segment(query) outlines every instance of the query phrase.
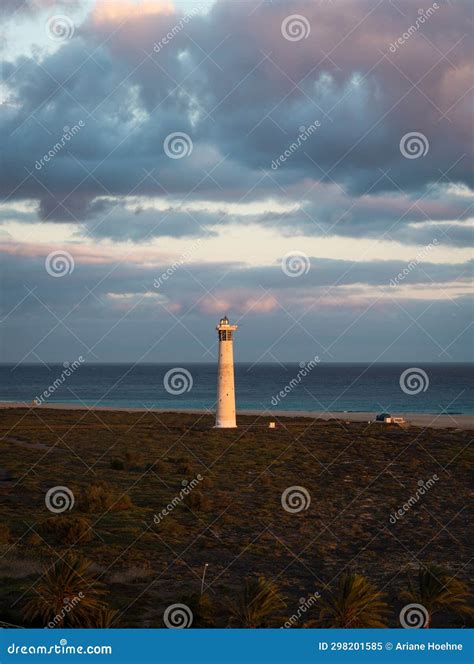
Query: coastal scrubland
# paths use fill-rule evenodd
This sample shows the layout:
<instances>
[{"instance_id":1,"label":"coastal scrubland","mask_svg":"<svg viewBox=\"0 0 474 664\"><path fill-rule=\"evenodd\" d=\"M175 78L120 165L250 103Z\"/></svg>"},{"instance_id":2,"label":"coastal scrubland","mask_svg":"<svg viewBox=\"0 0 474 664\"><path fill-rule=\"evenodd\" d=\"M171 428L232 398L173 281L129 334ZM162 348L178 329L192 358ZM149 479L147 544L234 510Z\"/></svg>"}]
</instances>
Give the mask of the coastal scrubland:
<instances>
[{"instance_id":1,"label":"coastal scrubland","mask_svg":"<svg viewBox=\"0 0 474 664\"><path fill-rule=\"evenodd\" d=\"M278 417L275 430L268 428L269 416L240 416L238 430L215 430L212 416L180 413L92 411L13 408L0 411L0 543L1 621L20 626L42 626L59 612L61 625L91 626L162 627L167 606L183 604L192 610L193 626L317 626L331 620L330 608L347 589L359 588L359 611L364 616L372 605L377 616L366 619L393 627L400 626L400 612L409 600L420 600L420 574L429 569L444 589L463 594L462 605L433 603L429 624L437 627L472 625L467 591L470 571L468 504L471 496L469 476L473 466L472 432L300 418ZM49 489L66 486L69 505L51 510L46 499ZM82 592L82 610L63 611L57 600L65 604Z\"/></svg>"}]
</instances>

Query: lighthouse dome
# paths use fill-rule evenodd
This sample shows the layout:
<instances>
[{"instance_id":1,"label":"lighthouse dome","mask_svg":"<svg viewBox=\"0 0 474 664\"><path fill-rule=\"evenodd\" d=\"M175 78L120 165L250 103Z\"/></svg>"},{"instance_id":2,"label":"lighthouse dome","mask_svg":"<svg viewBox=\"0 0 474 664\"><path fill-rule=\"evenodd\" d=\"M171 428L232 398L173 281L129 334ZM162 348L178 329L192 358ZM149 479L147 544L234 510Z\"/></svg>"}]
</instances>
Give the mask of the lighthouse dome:
<instances>
[{"instance_id":1,"label":"lighthouse dome","mask_svg":"<svg viewBox=\"0 0 474 664\"><path fill-rule=\"evenodd\" d=\"M224 317L220 319L220 325L229 325L230 323L230 322L227 316L224 316Z\"/></svg>"}]
</instances>

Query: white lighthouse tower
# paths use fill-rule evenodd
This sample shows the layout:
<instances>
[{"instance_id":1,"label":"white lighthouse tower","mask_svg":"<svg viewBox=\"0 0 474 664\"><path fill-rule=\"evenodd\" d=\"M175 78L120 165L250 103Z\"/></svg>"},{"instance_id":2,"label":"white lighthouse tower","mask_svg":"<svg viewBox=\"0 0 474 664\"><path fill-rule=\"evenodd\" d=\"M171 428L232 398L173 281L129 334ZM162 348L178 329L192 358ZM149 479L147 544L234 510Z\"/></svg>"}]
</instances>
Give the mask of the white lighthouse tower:
<instances>
[{"instance_id":1,"label":"white lighthouse tower","mask_svg":"<svg viewBox=\"0 0 474 664\"><path fill-rule=\"evenodd\" d=\"M236 415L234 381L233 340L233 332L239 327L236 325L231 325L229 320L226 316L219 321L217 328L219 339L218 371L217 396L216 428L236 428Z\"/></svg>"}]
</instances>

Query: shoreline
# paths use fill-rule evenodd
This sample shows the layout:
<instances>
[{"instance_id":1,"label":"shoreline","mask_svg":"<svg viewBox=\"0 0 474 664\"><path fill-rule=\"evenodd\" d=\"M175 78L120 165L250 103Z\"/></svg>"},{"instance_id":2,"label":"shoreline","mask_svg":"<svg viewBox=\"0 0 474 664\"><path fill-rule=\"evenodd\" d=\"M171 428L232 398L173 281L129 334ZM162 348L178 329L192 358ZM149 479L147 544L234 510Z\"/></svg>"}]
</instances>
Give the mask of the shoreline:
<instances>
[{"instance_id":1,"label":"shoreline","mask_svg":"<svg viewBox=\"0 0 474 664\"><path fill-rule=\"evenodd\" d=\"M214 415L214 411L204 409L166 408L155 408L116 406L97 406L89 407L85 405L72 403L51 403L38 405L24 402L11 402L1 401L0 409L15 409L20 408L36 410L82 410L138 413L143 412L201 414ZM378 413L374 412L300 411L296 410L286 411L279 410L271 411L265 411L253 409L238 411L237 415L258 415L268 418L296 418L319 419L327 421L336 419L346 422L366 422L373 421ZM420 413L408 413L392 412L393 417L403 417L409 425L418 427L442 429L446 428L468 430L474 430L474 415L457 415Z\"/></svg>"}]
</instances>

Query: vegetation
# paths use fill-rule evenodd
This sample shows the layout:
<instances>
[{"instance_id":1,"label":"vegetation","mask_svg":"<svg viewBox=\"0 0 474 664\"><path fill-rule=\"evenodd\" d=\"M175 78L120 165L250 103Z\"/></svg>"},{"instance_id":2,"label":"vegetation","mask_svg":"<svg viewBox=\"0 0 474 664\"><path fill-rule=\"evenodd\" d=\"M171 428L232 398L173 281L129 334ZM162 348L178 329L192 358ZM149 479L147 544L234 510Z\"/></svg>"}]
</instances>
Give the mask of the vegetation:
<instances>
[{"instance_id":1,"label":"vegetation","mask_svg":"<svg viewBox=\"0 0 474 664\"><path fill-rule=\"evenodd\" d=\"M378 591L374 584L362 575L352 573L341 575L336 591L329 598L321 601L318 618L307 623L306 627L345 628L379 628L386 627L386 617L389 611L388 606L383 599L384 595Z\"/></svg>"},{"instance_id":2,"label":"vegetation","mask_svg":"<svg viewBox=\"0 0 474 664\"><path fill-rule=\"evenodd\" d=\"M86 627L95 626L94 623L107 607L101 598L105 593L103 587L90 572L90 562L76 555L69 555L62 559L58 560L52 567L46 570L36 586L31 591L32 596L24 607L24 616L26 620L34 622L39 621L42 626L59 627Z\"/></svg>"},{"instance_id":3,"label":"vegetation","mask_svg":"<svg viewBox=\"0 0 474 664\"><path fill-rule=\"evenodd\" d=\"M114 490L112 486L104 481L102 481L88 486L83 489L80 499L80 506L85 512L92 513L98 513L110 510L116 511L129 509L132 503L130 498L126 493L120 494Z\"/></svg>"},{"instance_id":4,"label":"vegetation","mask_svg":"<svg viewBox=\"0 0 474 664\"><path fill-rule=\"evenodd\" d=\"M1 523L0 524L0 545L9 543L10 538L10 530L7 524Z\"/></svg>"},{"instance_id":5,"label":"vegetation","mask_svg":"<svg viewBox=\"0 0 474 664\"><path fill-rule=\"evenodd\" d=\"M109 607L87 614L91 623L125 627L161 626L166 607L179 602L190 603L194 625L233 626L240 624L283 625L290 616L297 615L293 628L319 620L322 608L340 596L337 581L349 564L373 586L366 598L383 589L390 612L380 616L380 622L397 628L403 603L414 601L427 606L433 627L458 627L471 616L460 607L469 600L466 594L470 555L470 536L461 508L470 501L470 471L474 465L470 431L420 429L279 417L276 429L267 429L268 418L241 417L237 431L213 429L213 416L171 413L100 412L54 410L42 407L36 412L16 408L0 410L0 552L0 620L19 625L43 624L43 613L22 614L23 603L38 598L34 590L44 585L44 568L53 569L57 560L73 553L92 562L87 571L107 594L95 598ZM411 586L413 542L430 543L417 557L427 568L433 559L444 570L441 594ZM292 486L304 486L310 495L311 505L297 513L286 512L281 503L282 492ZM71 509L55 515L44 505L47 490L66 485L75 498ZM271 606L275 593L263 596L254 604L244 599L261 577L279 586L276 596L287 604ZM398 518L389 518L436 472L440 479ZM300 599L318 590L322 600L300 613ZM206 562L205 595L200 595L202 573ZM447 602L447 591L458 600ZM365 608L357 620L367 619ZM199 473L203 479L191 484Z\"/></svg>"},{"instance_id":6,"label":"vegetation","mask_svg":"<svg viewBox=\"0 0 474 664\"><path fill-rule=\"evenodd\" d=\"M41 536L48 545L60 544L83 545L93 539L93 531L91 527L90 521L86 518L78 516L62 515L59 514L48 518L40 524L38 528L40 536L40 540L36 539L37 535L33 535L34 540L30 540L31 543L41 543Z\"/></svg>"},{"instance_id":7,"label":"vegetation","mask_svg":"<svg viewBox=\"0 0 474 664\"><path fill-rule=\"evenodd\" d=\"M192 628L205 628L214 626L216 621L215 608L213 601L208 594L201 594L197 592L190 595L184 595L182 599L182 603L189 607L192 611L193 617Z\"/></svg>"},{"instance_id":8,"label":"vegetation","mask_svg":"<svg viewBox=\"0 0 474 664\"><path fill-rule=\"evenodd\" d=\"M273 619L278 612L285 607L286 603L280 596L278 586L274 583L265 579L264 577L259 577L246 580L244 589L240 592L230 606L231 621L238 627L254 628L270 626Z\"/></svg>"},{"instance_id":9,"label":"vegetation","mask_svg":"<svg viewBox=\"0 0 474 664\"><path fill-rule=\"evenodd\" d=\"M472 617L474 614L474 610L470 603L470 594L467 584L433 563L419 568L417 584L410 583L410 590L402 593L402 598L408 602L421 604L426 610L428 614L428 619L425 627L430 627L434 614L441 611L452 612L458 615Z\"/></svg>"},{"instance_id":10,"label":"vegetation","mask_svg":"<svg viewBox=\"0 0 474 664\"><path fill-rule=\"evenodd\" d=\"M95 612L91 619L90 618L88 627L95 628L103 628L120 627L119 620L119 611L106 607L104 607Z\"/></svg>"},{"instance_id":11,"label":"vegetation","mask_svg":"<svg viewBox=\"0 0 474 664\"><path fill-rule=\"evenodd\" d=\"M185 497L185 503L192 509L201 510L205 511L209 510L211 504L210 500L207 495L203 494L199 489L194 489L189 495Z\"/></svg>"}]
</instances>

